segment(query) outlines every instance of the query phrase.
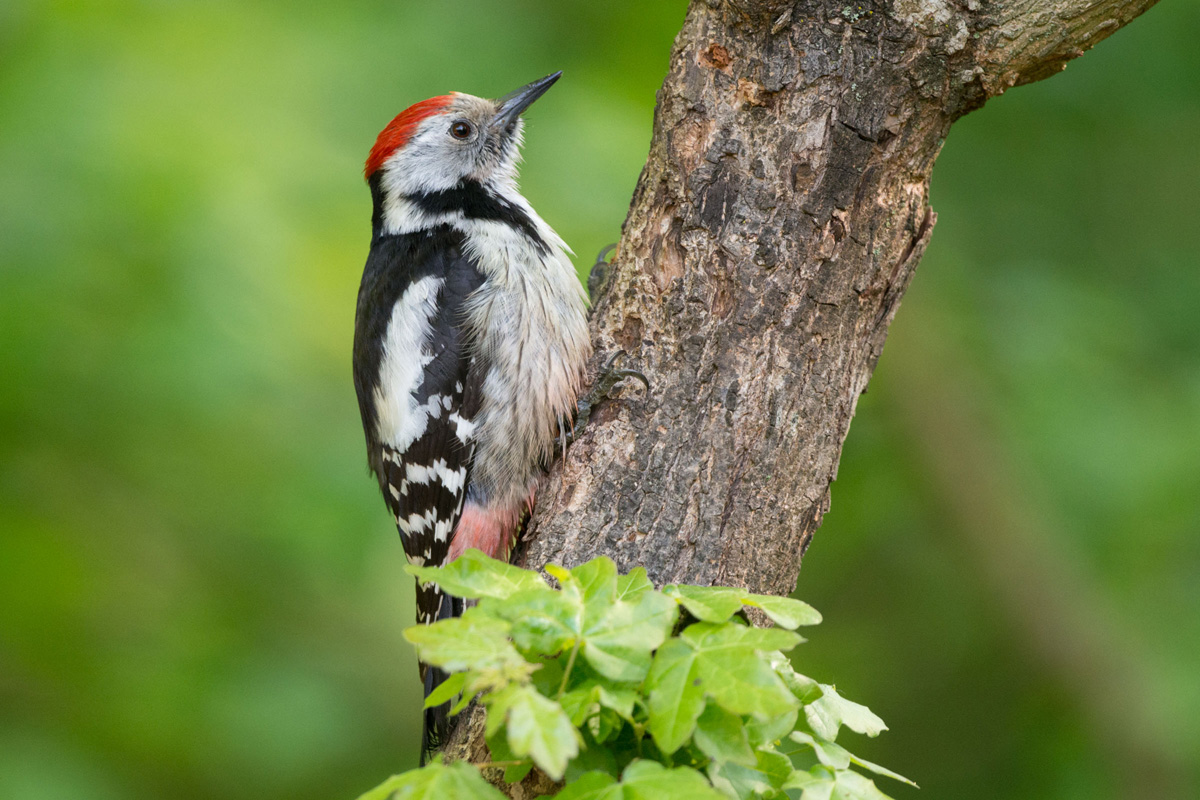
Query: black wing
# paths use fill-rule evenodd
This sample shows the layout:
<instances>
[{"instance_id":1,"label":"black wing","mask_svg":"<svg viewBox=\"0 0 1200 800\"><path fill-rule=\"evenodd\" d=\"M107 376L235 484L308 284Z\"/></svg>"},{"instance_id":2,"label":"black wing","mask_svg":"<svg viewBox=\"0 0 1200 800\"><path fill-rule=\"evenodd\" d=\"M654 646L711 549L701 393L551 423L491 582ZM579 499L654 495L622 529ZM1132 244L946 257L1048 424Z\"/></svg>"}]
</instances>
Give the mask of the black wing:
<instances>
[{"instance_id":1,"label":"black wing","mask_svg":"<svg viewBox=\"0 0 1200 800\"><path fill-rule=\"evenodd\" d=\"M469 432L479 408L483 366L475 362L464 325L464 303L483 282L483 276L463 251L461 234L445 225L426 231L374 239L359 294L354 353L355 380L368 448L368 462L377 476L387 505L396 519L406 553L413 563L436 565L444 563L470 480L473 445ZM411 400L406 436L395 437L380 429L380 400L399 393ZM412 352L387 352L398 340L387 332L397 303L406 303L411 328L420 335L411 340ZM443 596L434 586L418 589L418 621L427 623L454 611L443 607ZM410 385L395 385L397 358L412 368ZM423 290L426 301L413 305L414 293Z\"/></svg>"}]
</instances>

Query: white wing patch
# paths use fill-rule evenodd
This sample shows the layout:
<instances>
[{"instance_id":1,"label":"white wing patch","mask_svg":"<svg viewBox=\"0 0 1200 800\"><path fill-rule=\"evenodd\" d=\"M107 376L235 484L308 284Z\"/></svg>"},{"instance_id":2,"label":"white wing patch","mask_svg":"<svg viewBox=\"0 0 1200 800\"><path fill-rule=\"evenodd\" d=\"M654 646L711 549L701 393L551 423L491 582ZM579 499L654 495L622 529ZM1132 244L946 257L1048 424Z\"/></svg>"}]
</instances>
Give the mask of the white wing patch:
<instances>
[{"instance_id":1,"label":"white wing patch","mask_svg":"<svg viewBox=\"0 0 1200 800\"><path fill-rule=\"evenodd\" d=\"M445 459L436 459L431 466L412 464L405 464L405 484L418 483L427 484L434 480L438 481L442 485L449 491L457 495L464 489L466 474L466 468L453 469L449 468Z\"/></svg>"},{"instance_id":2,"label":"white wing patch","mask_svg":"<svg viewBox=\"0 0 1200 800\"><path fill-rule=\"evenodd\" d=\"M385 338L378 385L374 397L377 416L377 430L381 441L402 452L425 431L429 416L439 417L443 406L436 395L425 405L417 405L415 394L423 381L425 368L434 358L424 352L430 333L430 320L436 312L436 299L444 279L434 276L428 276L411 283L394 307Z\"/></svg>"},{"instance_id":3,"label":"white wing patch","mask_svg":"<svg viewBox=\"0 0 1200 800\"><path fill-rule=\"evenodd\" d=\"M455 424L456 436L463 444L468 444L475 434L477 423L471 420L465 418L456 413L451 413L448 420Z\"/></svg>"}]
</instances>

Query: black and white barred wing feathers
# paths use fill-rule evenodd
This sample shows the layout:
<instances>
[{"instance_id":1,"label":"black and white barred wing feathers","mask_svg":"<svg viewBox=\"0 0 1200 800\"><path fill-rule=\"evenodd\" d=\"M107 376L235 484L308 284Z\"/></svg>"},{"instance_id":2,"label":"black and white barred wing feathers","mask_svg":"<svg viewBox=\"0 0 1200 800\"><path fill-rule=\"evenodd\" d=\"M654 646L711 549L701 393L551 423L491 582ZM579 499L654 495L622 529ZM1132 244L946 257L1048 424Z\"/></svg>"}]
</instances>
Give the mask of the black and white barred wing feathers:
<instances>
[{"instance_id":1,"label":"black and white barred wing feathers","mask_svg":"<svg viewBox=\"0 0 1200 800\"><path fill-rule=\"evenodd\" d=\"M480 380L464 326L463 305L483 281L452 235L423 233L396 237L395 246L383 248L388 264L368 265L360 295L360 317L355 346L356 377L368 440L369 458L398 529L408 559L417 565L445 563L453 533L462 513L474 455L474 426L479 407ZM418 589L417 620L426 624L453 612L442 603L450 603L433 584ZM370 319L370 309L383 307L387 319ZM363 303L363 294L383 295L384 302Z\"/></svg>"}]
</instances>

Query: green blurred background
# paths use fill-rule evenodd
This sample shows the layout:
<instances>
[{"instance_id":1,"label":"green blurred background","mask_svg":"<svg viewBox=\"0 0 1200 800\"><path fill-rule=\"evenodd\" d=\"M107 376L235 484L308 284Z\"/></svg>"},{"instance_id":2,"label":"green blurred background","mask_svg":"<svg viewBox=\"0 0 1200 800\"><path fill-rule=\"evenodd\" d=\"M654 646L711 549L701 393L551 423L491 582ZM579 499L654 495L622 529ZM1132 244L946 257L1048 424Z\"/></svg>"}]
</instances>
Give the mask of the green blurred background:
<instances>
[{"instance_id":1,"label":"green blurred background","mask_svg":"<svg viewBox=\"0 0 1200 800\"><path fill-rule=\"evenodd\" d=\"M494 96L558 68L566 77L531 113L523 183L529 198L587 261L617 234L648 145L653 103L684 2L350 2L319 7L263 2L3 2L0 23L0 798L349 798L415 762L418 692L413 655L400 634L411 618L411 579L402 573L402 551L366 467L348 364L354 299L369 236L369 200L360 167L377 131L409 102L453 89ZM828 519L808 553L797 592L827 615L797 656L802 669L876 709L893 731L856 749L918 780L921 791L892 786L898 799L1196 797L1200 775L1200 67L1200 5L1166 2L1049 81L1011 92L957 124L934 174L933 203L941 220L849 436Z\"/></svg>"}]
</instances>

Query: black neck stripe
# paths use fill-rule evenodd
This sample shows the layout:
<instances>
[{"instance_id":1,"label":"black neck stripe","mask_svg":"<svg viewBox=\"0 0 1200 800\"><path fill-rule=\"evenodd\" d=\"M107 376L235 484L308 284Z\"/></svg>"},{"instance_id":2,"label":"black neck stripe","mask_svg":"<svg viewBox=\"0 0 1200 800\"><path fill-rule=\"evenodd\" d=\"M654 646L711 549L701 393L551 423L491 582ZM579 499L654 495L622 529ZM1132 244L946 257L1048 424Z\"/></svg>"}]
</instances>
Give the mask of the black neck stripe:
<instances>
[{"instance_id":1,"label":"black neck stripe","mask_svg":"<svg viewBox=\"0 0 1200 800\"><path fill-rule=\"evenodd\" d=\"M435 215L460 213L467 219L502 222L523 233L544 256L551 250L539 234L531 218L524 210L491 192L477 180L463 180L451 189L432 192L409 194L404 197L426 214ZM372 192L375 203L375 227L378 231L382 223L382 194L377 181L372 180Z\"/></svg>"}]
</instances>

